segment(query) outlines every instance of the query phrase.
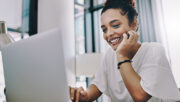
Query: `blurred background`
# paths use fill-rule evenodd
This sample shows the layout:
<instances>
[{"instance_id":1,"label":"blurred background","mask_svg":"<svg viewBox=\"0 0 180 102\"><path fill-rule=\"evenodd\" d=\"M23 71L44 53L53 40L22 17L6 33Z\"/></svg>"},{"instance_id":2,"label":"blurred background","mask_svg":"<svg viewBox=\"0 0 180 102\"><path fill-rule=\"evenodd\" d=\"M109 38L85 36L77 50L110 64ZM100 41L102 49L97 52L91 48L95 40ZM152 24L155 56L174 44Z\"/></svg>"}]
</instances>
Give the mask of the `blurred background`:
<instances>
[{"instance_id":1,"label":"blurred background","mask_svg":"<svg viewBox=\"0 0 180 102\"><path fill-rule=\"evenodd\" d=\"M101 23L100 22L101 11L104 5L105 0L0 0L0 21L5 21L6 23L8 32L15 41L18 41L29 37L38 33L44 32L53 28L60 28L62 34L64 47L66 68L67 70L68 84L77 87L82 86L86 89L90 83L94 76L97 70L100 65L102 57L108 48L109 47L103 39L103 34L100 28ZM179 64L180 56L180 16L180 0L136 0L136 8L139 14L138 17L139 22L139 26L140 42L159 42L165 47L167 56L171 64L172 71L179 89L180 87L180 62ZM107 96L101 96L96 102L109 102ZM1 74L4 72L1 68ZM2 76L0 80L3 80ZM97 59L96 61L93 59Z\"/></svg>"}]
</instances>

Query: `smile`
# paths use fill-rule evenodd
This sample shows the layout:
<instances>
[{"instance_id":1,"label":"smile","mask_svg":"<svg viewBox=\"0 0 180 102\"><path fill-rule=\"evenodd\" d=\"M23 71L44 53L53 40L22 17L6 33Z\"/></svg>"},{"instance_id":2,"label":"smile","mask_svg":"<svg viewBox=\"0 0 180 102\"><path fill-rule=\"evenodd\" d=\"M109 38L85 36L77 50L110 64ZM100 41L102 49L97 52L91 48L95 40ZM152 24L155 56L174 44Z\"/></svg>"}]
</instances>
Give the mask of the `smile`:
<instances>
[{"instance_id":1,"label":"smile","mask_svg":"<svg viewBox=\"0 0 180 102\"><path fill-rule=\"evenodd\" d=\"M108 42L112 45L115 45L120 43L122 37L117 37L112 39L111 38Z\"/></svg>"}]
</instances>

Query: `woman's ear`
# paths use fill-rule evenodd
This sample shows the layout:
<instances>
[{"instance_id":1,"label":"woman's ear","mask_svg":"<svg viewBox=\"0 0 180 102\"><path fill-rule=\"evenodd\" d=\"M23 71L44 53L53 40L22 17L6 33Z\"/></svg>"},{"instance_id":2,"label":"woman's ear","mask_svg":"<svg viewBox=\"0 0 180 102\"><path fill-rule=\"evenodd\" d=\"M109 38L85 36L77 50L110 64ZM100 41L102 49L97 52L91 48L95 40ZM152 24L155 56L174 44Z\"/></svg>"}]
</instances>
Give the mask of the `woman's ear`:
<instances>
[{"instance_id":1,"label":"woman's ear","mask_svg":"<svg viewBox=\"0 0 180 102\"><path fill-rule=\"evenodd\" d=\"M138 22L136 17L131 25L131 27L135 32L138 28Z\"/></svg>"}]
</instances>

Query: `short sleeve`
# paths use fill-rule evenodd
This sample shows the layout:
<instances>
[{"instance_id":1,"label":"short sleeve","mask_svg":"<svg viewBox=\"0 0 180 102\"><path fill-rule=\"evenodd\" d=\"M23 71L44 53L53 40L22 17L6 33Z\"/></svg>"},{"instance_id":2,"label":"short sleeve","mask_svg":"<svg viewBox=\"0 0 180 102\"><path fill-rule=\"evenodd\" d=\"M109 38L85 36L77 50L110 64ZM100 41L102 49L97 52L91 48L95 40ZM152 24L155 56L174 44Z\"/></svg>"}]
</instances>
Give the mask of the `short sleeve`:
<instances>
[{"instance_id":1,"label":"short sleeve","mask_svg":"<svg viewBox=\"0 0 180 102\"><path fill-rule=\"evenodd\" d=\"M163 46L159 45L154 46L156 47L149 48L149 50L144 58L143 64L142 65L140 69L139 75L141 76L141 80L140 83L142 88L150 95L163 100L179 101L180 99L180 93L175 82L172 72L170 68L170 65L166 56L165 53Z\"/></svg>"},{"instance_id":2,"label":"short sleeve","mask_svg":"<svg viewBox=\"0 0 180 102\"><path fill-rule=\"evenodd\" d=\"M92 80L91 84L97 85L96 86L102 93L106 93L107 87L107 78L105 68L106 70L105 66L106 68L106 64L104 60L101 67L102 68L99 68L96 74L94 79Z\"/></svg>"},{"instance_id":3,"label":"short sleeve","mask_svg":"<svg viewBox=\"0 0 180 102\"><path fill-rule=\"evenodd\" d=\"M95 77L92 81L91 84L93 84L103 93L107 95L108 95L107 88L107 70L106 72L107 68L107 65L106 60L108 56L107 57L107 52L106 55L103 60L101 65L101 69L100 67L95 75Z\"/></svg>"}]
</instances>

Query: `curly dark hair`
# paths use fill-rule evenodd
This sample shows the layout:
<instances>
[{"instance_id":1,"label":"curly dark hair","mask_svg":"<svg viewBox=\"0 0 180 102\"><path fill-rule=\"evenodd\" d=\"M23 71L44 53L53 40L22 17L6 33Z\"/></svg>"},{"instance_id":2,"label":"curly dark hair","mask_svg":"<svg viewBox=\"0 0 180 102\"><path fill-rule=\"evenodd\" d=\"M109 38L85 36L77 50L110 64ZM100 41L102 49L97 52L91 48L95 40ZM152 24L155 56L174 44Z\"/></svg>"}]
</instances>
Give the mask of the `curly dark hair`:
<instances>
[{"instance_id":1,"label":"curly dark hair","mask_svg":"<svg viewBox=\"0 0 180 102\"><path fill-rule=\"evenodd\" d=\"M133 0L107 0L104 5L104 7L101 13L102 14L109 9L119 9L122 11L120 12L122 15L126 15L127 13L128 22L129 20L129 24L130 26L133 22L136 17L137 19L138 14L135 8L136 8L135 5L135 1Z\"/></svg>"}]
</instances>

